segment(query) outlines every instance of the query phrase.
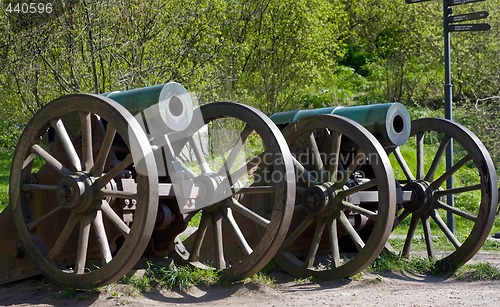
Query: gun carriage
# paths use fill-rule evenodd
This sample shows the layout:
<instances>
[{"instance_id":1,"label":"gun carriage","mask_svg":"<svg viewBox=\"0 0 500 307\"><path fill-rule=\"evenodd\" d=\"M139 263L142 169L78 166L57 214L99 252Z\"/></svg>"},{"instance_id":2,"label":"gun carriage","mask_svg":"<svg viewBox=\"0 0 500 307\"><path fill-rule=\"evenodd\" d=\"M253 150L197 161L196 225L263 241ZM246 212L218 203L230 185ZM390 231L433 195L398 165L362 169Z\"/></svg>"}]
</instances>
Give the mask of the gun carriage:
<instances>
[{"instance_id":1,"label":"gun carriage","mask_svg":"<svg viewBox=\"0 0 500 307\"><path fill-rule=\"evenodd\" d=\"M161 258L168 257L203 268L220 270L227 280L238 280L257 272L274 257L280 266L295 276L313 276L330 279L348 277L360 272L387 248L409 257L417 228L421 224L428 257L438 257L443 264L459 267L479 250L491 229L495 214L498 187L494 166L485 148L473 133L456 123L440 119L419 119L412 122L404 106L397 103L352 107L338 107L277 113L269 118L254 108L236 103L213 103L197 107L187 90L175 82L150 87L98 95L81 94L64 96L49 103L36 114L27 125L16 148L10 175L10 205L0 214L0 229L4 235L0 240L0 284L42 273L55 282L77 287L93 287L116 281L133 268L142 257ZM466 221L470 227L463 238L454 234L442 220L442 212L448 212ZM443 198L449 195L462 195L475 192L480 200L473 208L450 207ZM442 157L448 142L459 144L458 159L451 170L443 170ZM446 189L445 180L458 171L468 171L473 182ZM391 246L389 238L393 229L405 227L404 244ZM432 245L436 238L449 241L450 249L436 251ZM410 170L408 160L416 161L417 170Z\"/></svg>"}]
</instances>

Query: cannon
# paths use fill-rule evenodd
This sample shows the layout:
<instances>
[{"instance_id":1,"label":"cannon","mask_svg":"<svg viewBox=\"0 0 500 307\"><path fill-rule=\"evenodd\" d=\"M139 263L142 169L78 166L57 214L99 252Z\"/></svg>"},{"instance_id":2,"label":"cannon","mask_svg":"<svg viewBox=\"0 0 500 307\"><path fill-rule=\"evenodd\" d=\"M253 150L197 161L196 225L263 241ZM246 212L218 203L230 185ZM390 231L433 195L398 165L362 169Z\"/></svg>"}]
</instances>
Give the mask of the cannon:
<instances>
[{"instance_id":1,"label":"cannon","mask_svg":"<svg viewBox=\"0 0 500 307\"><path fill-rule=\"evenodd\" d=\"M439 266L454 269L465 263L481 248L493 225L498 196L498 185L494 165L485 147L471 131L457 123L437 118L418 119L411 122L407 110L399 103L348 107L333 107L311 110L290 111L274 114L270 117L281 129L290 148L297 174L297 200L289 232L275 260L285 270L294 276L333 279L350 277L364 269L377 257L383 248L407 257L412 254L411 245L422 245L429 258L436 259ZM454 163L452 169L446 170L443 155L449 142L454 142ZM467 181L456 182L453 188L446 188L446 181L451 175L465 172ZM461 226L454 233L444 221L451 214ZM459 206L450 206L445 199L450 195L454 195ZM411 170L406 161L412 161L417 170ZM422 249L418 248L412 253L418 255ZM439 248L433 248L438 240Z\"/></svg>"},{"instance_id":2,"label":"cannon","mask_svg":"<svg viewBox=\"0 0 500 307\"><path fill-rule=\"evenodd\" d=\"M79 288L95 287L116 281L136 265L140 258L170 258L202 268L220 270L227 280L238 280L257 272L272 259L293 276L333 279L351 277L368 266L385 248L410 257L412 244L422 242L428 255L449 266L460 266L475 254L489 234L495 214L498 185L494 167L487 151L474 134L459 124L441 119L411 119L405 107L398 103L280 112L268 117L252 107L232 102L219 102L196 106L196 98L177 82L99 95L81 94L64 96L47 104L28 123L16 147L10 175L10 204L0 215L0 273L0 284L42 273L55 282ZM449 170L444 169L443 152L452 139L456 146L455 165ZM465 172L469 180L446 190L445 180L457 172ZM454 215L465 228L454 233L443 221L445 213ZM455 194L461 206L451 207L444 198ZM446 248L436 251L432 243L438 240L445 241ZM418 166L412 171L407 161Z\"/></svg>"},{"instance_id":3,"label":"cannon","mask_svg":"<svg viewBox=\"0 0 500 307\"><path fill-rule=\"evenodd\" d=\"M220 270L228 280L240 279L261 269L275 254L286 234L294 203L295 189L291 157L285 141L275 124L258 110L236 103L214 103L194 108L192 98L183 87L174 82L161 85L100 95L75 94L62 97L47 104L28 123L16 147L10 174L10 203L0 217L3 236L1 240L2 254L1 264L2 283L20 279L40 272L55 282L79 288L94 287L116 281L131 269L143 255L150 257L164 257L170 253L177 253L190 263ZM258 235L250 241L238 221L247 219L256 222ZM263 184L263 172L280 179ZM187 224L197 215L200 221L193 226ZM218 137L204 138L208 131ZM259 211L264 203L266 212Z\"/></svg>"}]
</instances>

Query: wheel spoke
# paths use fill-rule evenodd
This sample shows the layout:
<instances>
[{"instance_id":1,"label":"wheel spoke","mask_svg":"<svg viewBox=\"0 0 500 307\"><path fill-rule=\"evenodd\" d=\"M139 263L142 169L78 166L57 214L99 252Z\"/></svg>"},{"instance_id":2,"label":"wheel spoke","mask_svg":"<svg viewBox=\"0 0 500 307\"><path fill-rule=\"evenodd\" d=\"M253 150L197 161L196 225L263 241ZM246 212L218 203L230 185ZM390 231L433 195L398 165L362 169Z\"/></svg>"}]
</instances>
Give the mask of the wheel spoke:
<instances>
[{"instance_id":1,"label":"wheel spoke","mask_svg":"<svg viewBox=\"0 0 500 307\"><path fill-rule=\"evenodd\" d=\"M394 157L395 157L402 170L405 175L405 176L408 181L412 181L416 180L415 176L412 173L409 167L401 153L400 149L401 148L397 147L396 148L393 153L394 153Z\"/></svg>"},{"instance_id":2,"label":"wheel spoke","mask_svg":"<svg viewBox=\"0 0 500 307\"><path fill-rule=\"evenodd\" d=\"M29 165L31 164L36 157L36 154L30 148L30 153L23 162L22 169L23 170Z\"/></svg>"},{"instance_id":3,"label":"wheel spoke","mask_svg":"<svg viewBox=\"0 0 500 307\"><path fill-rule=\"evenodd\" d=\"M52 120L51 125L55 130L66 154L75 171L82 171L80 159L71 140L62 120L58 119L59 120Z\"/></svg>"},{"instance_id":4,"label":"wheel spoke","mask_svg":"<svg viewBox=\"0 0 500 307\"><path fill-rule=\"evenodd\" d=\"M454 246L457 250L461 245L461 244L456 237L444 222L440 216L439 217L439 213L434 210L433 214L431 216L446 236L448 239Z\"/></svg>"},{"instance_id":5,"label":"wheel spoke","mask_svg":"<svg viewBox=\"0 0 500 307\"><path fill-rule=\"evenodd\" d=\"M42 216L36 220L27 224L28 229L31 231L39 225L39 224L60 211L64 208L60 206L59 206L55 208Z\"/></svg>"},{"instance_id":6,"label":"wheel spoke","mask_svg":"<svg viewBox=\"0 0 500 307\"><path fill-rule=\"evenodd\" d=\"M122 233L126 238L130 232L130 229L125 223L111 207L107 201L103 200L101 203L101 207L102 211L110 220Z\"/></svg>"},{"instance_id":7,"label":"wheel spoke","mask_svg":"<svg viewBox=\"0 0 500 307\"><path fill-rule=\"evenodd\" d=\"M393 229L397 227L403 221L409 216L410 213L411 212L405 209L404 209L402 213L396 218L393 227Z\"/></svg>"},{"instance_id":8,"label":"wheel spoke","mask_svg":"<svg viewBox=\"0 0 500 307\"><path fill-rule=\"evenodd\" d=\"M242 247L246 255L250 255L253 251L244 236L234 217L230 208L227 208L226 215L224 216L227 220L230 227L234 235L239 242L241 247Z\"/></svg>"},{"instance_id":9,"label":"wheel spoke","mask_svg":"<svg viewBox=\"0 0 500 307\"><path fill-rule=\"evenodd\" d=\"M101 254L105 263L109 263L112 259L111 251L110 248L106 233L101 210L97 210L97 213L95 217L92 222L92 226L94 227L95 232L99 247L100 247Z\"/></svg>"},{"instance_id":10,"label":"wheel spoke","mask_svg":"<svg viewBox=\"0 0 500 307\"><path fill-rule=\"evenodd\" d=\"M349 203L351 202L346 201L342 201L342 206L347 209L353 212L358 213L367 217L375 221L377 220L377 213L366 209L356 205Z\"/></svg>"},{"instance_id":11,"label":"wheel spoke","mask_svg":"<svg viewBox=\"0 0 500 307\"><path fill-rule=\"evenodd\" d=\"M434 258L435 256L434 247L432 242L433 238L431 231L430 225L430 221L429 216L421 217L424 234L424 236L426 243L426 247L429 258Z\"/></svg>"},{"instance_id":12,"label":"wheel spoke","mask_svg":"<svg viewBox=\"0 0 500 307\"><path fill-rule=\"evenodd\" d=\"M446 172L433 182L432 182L430 186L435 189L439 188L445 181L449 178L457 171L467 163L472 160L472 155L468 154L455 164L448 170Z\"/></svg>"},{"instance_id":13,"label":"wheel spoke","mask_svg":"<svg viewBox=\"0 0 500 307\"><path fill-rule=\"evenodd\" d=\"M52 260L60 253L65 245L78 222L79 221L76 215L77 214L71 213L64 226L59 236L54 244L52 248L48 253L47 255L47 259Z\"/></svg>"},{"instance_id":14,"label":"wheel spoke","mask_svg":"<svg viewBox=\"0 0 500 307\"><path fill-rule=\"evenodd\" d=\"M410 224L408 230L403 249L402 254L403 257L409 257L409 254L411 246L415 233L418 223L419 219L414 213L411 218Z\"/></svg>"},{"instance_id":15,"label":"wheel spoke","mask_svg":"<svg viewBox=\"0 0 500 307\"><path fill-rule=\"evenodd\" d=\"M78 274L83 274L85 271L85 267L87 255L89 238L92 218L87 213L80 221L80 227L77 251L75 265L77 275Z\"/></svg>"},{"instance_id":16,"label":"wheel spoke","mask_svg":"<svg viewBox=\"0 0 500 307\"><path fill-rule=\"evenodd\" d=\"M119 164L114 167L103 176L97 179L94 184L100 189L101 189L114 178L118 176L121 172L133 163L133 159L131 153L129 153Z\"/></svg>"},{"instance_id":17,"label":"wheel spoke","mask_svg":"<svg viewBox=\"0 0 500 307\"><path fill-rule=\"evenodd\" d=\"M112 146L113 141L116 134L116 129L113 128L108 124L105 134L100 146L99 151L96 158L94 166L91 168L90 173L93 176L100 176L104 173L105 164Z\"/></svg>"},{"instance_id":18,"label":"wheel spoke","mask_svg":"<svg viewBox=\"0 0 500 307\"><path fill-rule=\"evenodd\" d=\"M377 185L376 180L372 179L369 180L361 184L345 190L342 190L337 194L339 198L345 198L355 193L374 187Z\"/></svg>"},{"instance_id":19,"label":"wheel spoke","mask_svg":"<svg viewBox=\"0 0 500 307\"><path fill-rule=\"evenodd\" d=\"M296 212L300 211L305 209L305 208L304 204L296 204L294 207L294 214L296 214Z\"/></svg>"},{"instance_id":20,"label":"wheel spoke","mask_svg":"<svg viewBox=\"0 0 500 307\"><path fill-rule=\"evenodd\" d=\"M359 235L349 221L347 217L343 211L340 211L340 221L353 241L358 251L360 251L364 248L365 244L361 237Z\"/></svg>"},{"instance_id":21,"label":"wheel spoke","mask_svg":"<svg viewBox=\"0 0 500 307\"><path fill-rule=\"evenodd\" d=\"M25 192L34 191L57 191L57 186L50 185L34 184L22 184L21 189L21 191Z\"/></svg>"},{"instance_id":22,"label":"wheel spoke","mask_svg":"<svg viewBox=\"0 0 500 307\"><path fill-rule=\"evenodd\" d=\"M213 234L214 238L215 248L216 264L218 269L224 269L226 268L226 264L224 256L223 231L222 233L222 217L221 215L218 211L217 213L213 214L212 222L212 226L214 231Z\"/></svg>"},{"instance_id":23,"label":"wheel spoke","mask_svg":"<svg viewBox=\"0 0 500 307\"><path fill-rule=\"evenodd\" d=\"M302 164L294 157L292 156L294 166L296 169L296 174L297 178L302 177L306 180L308 186L317 182L317 180L310 172L306 170Z\"/></svg>"},{"instance_id":24,"label":"wheel spoke","mask_svg":"<svg viewBox=\"0 0 500 307\"><path fill-rule=\"evenodd\" d=\"M192 262L197 262L199 259L202 245L205 238L206 232L208 228L209 223L211 219L211 214L205 211L203 211L199 226L196 232L194 241L192 249L189 256L189 261Z\"/></svg>"},{"instance_id":25,"label":"wheel spoke","mask_svg":"<svg viewBox=\"0 0 500 307\"><path fill-rule=\"evenodd\" d=\"M317 251L319 247L323 232L326 225L326 221L322 219L318 219L317 221L315 230L313 238L310 247L308 255L305 261L305 264L306 268L312 267L314 264L314 259L315 261Z\"/></svg>"},{"instance_id":26,"label":"wheel spoke","mask_svg":"<svg viewBox=\"0 0 500 307\"><path fill-rule=\"evenodd\" d=\"M269 225L270 221L252 211L243 205L238 201L232 197L227 200L230 207L235 210L242 214L244 216L250 219L260 225L264 227L266 227Z\"/></svg>"},{"instance_id":27,"label":"wheel spoke","mask_svg":"<svg viewBox=\"0 0 500 307\"><path fill-rule=\"evenodd\" d=\"M459 208L453 207L441 201L437 201L439 207L445 209L445 210L453 213L464 218L472 221L475 222L477 221L477 216L475 216L469 213L458 209Z\"/></svg>"},{"instance_id":28,"label":"wheel spoke","mask_svg":"<svg viewBox=\"0 0 500 307\"><path fill-rule=\"evenodd\" d=\"M235 194L272 194L276 193L277 187L275 186L251 186L249 187L241 188L236 191L235 190Z\"/></svg>"},{"instance_id":29,"label":"wheel spoke","mask_svg":"<svg viewBox=\"0 0 500 307\"><path fill-rule=\"evenodd\" d=\"M118 190L101 189L99 195L99 197L103 198L110 197L115 198L134 199L138 199L138 194L135 192L122 191Z\"/></svg>"},{"instance_id":30,"label":"wheel spoke","mask_svg":"<svg viewBox=\"0 0 500 307\"><path fill-rule=\"evenodd\" d=\"M267 152L263 152L246 163L233 173L229 176L232 180L234 182L238 181L242 177L252 173L255 168L262 162L262 158L266 153Z\"/></svg>"},{"instance_id":31,"label":"wheel spoke","mask_svg":"<svg viewBox=\"0 0 500 307\"><path fill-rule=\"evenodd\" d=\"M340 148L341 144L342 134L331 131L332 145L332 147L329 154L333 154L333 161L329 161L330 165L329 169L330 177L330 182L331 182L335 183L337 180L339 164L340 154Z\"/></svg>"},{"instance_id":32,"label":"wheel spoke","mask_svg":"<svg viewBox=\"0 0 500 307\"><path fill-rule=\"evenodd\" d=\"M90 113L81 112L80 115L81 126L82 142L82 158L86 171L88 171L92 168L94 163L93 156L92 133L92 119Z\"/></svg>"},{"instance_id":33,"label":"wheel spoke","mask_svg":"<svg viewBox=\"0 0 500 307\"><path fill-rule=\"evenodd\" d=\"M255 130L252 128L247 124L242 131L239 138L235 143L224 164L219 170L218 173L219 175L223 175L230 170L237 158L243 148L243 144L247 141L248 136Z\"/></svg>"},{"instance_id":34,"label":"wheel spoke","mask_svg":"<svg viewBox=\"0 0 500 307\"><path fill-rule=\"evenodd\" d=\"M424 133L419 131L416 135L417 147L416 151L417 153L417 162L416 160L417 166L417 179L423 179L424 177Z\"/></svg>"},{"instance_id":35,"label":"wheel spoke","mask_svg":"<svg viewBox=\"0 0 500 307\"><path fill-rule=\"evenodd\" d=\"M196 178L198 175L191 169L184 164L184 162L180 161L180 159L177 160L177 161L181 167L181 170L185 171L186 174L192 179Z\"/></svg>"},{"instance_id":36,"label":"wheel spoke","mask_svg":"<svg viewBox=\"0 0 500 307\"><path fill-rule=\"evenodd\" d=\"M328 181L322 158L314 135L314 132L312 132L309 137L310 148L311 148L313 154L314 160L314 164L319 176L320 181L323 182L327 179Z\"/></svg>"},{"instance_id":37,"label":"wheel spoke","mask_svg":"<svg viewBox=\"0 0 500 307\"><path fill-rule=\"evenodd\" d=\"M477 185L461 187L459 188L455 188L443 190L442 191L438 190L439 191L434 192L434 196L437 197L439 197L447 195L463 193L472 191L476 190L480 190L482 187L482 185L481 184L477 184Z\"/></svg>"},{"instance_id":38,"label":"wheel spoke","mask_svg":"<svg viewBox=\"0 0 500 307\"><path fill-rule=\"evenodd\" d=\"M37 144L35 144L31 146L31 151L39 156L49 165L60 173L61 175L66 176L71 175L72 173L73 172L61 164L59 161Z\"/></svg>"},{"instance_id":39,"label":"wheel spoke","mask_svg":"<svg viewBox=\"0 0 500 307\"><path fill-rule=\"evenodd\" d=\"M442 141L441 142L439 147L434 158L428 171L424 179L424 180L428 181L432 181L434 178L435 173L439 165L439 163L451 139L451 136L445 135Z\"/></svg>"},{"instance_id":40,"label":"wheel spoke","mask_svg":"<svg viewBox=\"0 0 500 307\"><path fill-rule=\"evenodd\" d=\"M204 154L203 153L201 148L192 135L188 139L190 145L193 151L203 174L211 173L211 170L207 161Z\"/></svg>"},{"instance_id":41,"label":"wheel spoke","mask_svg":"<svg viewBox=\"0 0 500 307\"><path fill-rule=\"evenodd\" d=\"M282 248L285 248L289 246L296 241L305 230L314 222L315 218L314 216L308 215L300 224L300 225L293 230L293 232L288 234L286 239L285 240L282 245Z\"/></svg>"},{"instance_id":42,"label":"wheel spoke","mask_svg":"<svg viewBox=\"0 0 500 307\"><path fill-rule=\"evenodd\" d=\"M328 224L329 239L331 251L332 251L332 256L333 260L332 263L335 268L339 267L340 265L340 252L338 239L337 226L337 219L333 219L331 224Z\"/></svg>"}]
</instances>

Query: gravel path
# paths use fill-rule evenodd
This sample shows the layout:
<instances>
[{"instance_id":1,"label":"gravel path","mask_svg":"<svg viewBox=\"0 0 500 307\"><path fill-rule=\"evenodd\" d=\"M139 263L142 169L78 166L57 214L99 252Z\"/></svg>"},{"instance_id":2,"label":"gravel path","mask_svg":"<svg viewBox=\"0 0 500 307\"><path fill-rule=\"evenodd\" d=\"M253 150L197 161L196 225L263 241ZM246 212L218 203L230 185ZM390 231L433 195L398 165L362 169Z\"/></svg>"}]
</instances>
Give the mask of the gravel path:
<instances>
[{"instance_id":1,"label":"gravel path","mask_svg":"<svg viewBox=\"0 0 500 307\"><path fill-rule=\"evenodd\" d=\"M368 274L355 281L323 282L300 282L283 273L276 273L276 287L269 287L254 283L244 284L240 283L225 287L194 287L186 293L173 291L158 291L146 292L142 296L134 297L124 294L130 291L129 286L115 285L106 287L99 293L68 293L57 288L42 278L35 278L0 287L0 304L12 306L34 305L39 306L116 306L120 305L133 306L156 306L160 305L185 306L498 306L500 302L500 281L476 282L461 281L432 276L418 276L399 273L393 273L383 276ZM500 251L498 252L479 252L469 263L487 262L500 268Z\"/></svg>"}]
</instances>

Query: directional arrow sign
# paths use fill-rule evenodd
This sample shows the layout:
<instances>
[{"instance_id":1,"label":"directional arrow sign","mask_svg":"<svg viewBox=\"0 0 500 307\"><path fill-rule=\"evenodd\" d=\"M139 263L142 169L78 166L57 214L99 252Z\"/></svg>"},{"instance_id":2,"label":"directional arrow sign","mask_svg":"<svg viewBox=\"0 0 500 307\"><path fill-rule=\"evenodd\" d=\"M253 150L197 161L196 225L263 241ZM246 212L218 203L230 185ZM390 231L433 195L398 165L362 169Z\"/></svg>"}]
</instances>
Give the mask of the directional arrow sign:
<instances>
[{"instance_id":1,"label":"directional arrow sign","mask_svg":"<svg viewBox=\"0 0 500 307\"><path fill-rule=\"evenodd\" d=\"M486 1L484 0L447 0L449 1L449 5L452 6L456 5L467 4L477 2Z\"/></svg>"},{"instance_id":2,"label":"directional arrow sign","mask_svg":"<svg viewBox=\"0 0 500 307\"><path fill-rule=\"evenodd\" d=\"M491 28L490 24L486 23L480 23L478 24L470 24L450 25L449 27L449 31L452 32L460 32L479 31L486 31L491 29Z\"/></svg>"},{"instance_id":3,"label":"directional arrow sign","mask_svg":"<svg viewBox=\"0 0 500 307\"><path fill-rule=\"evenodd\" d=\"M406 0L406 3L410 4L415 3L423 2L428 1L432 1L430 0Z\"/></svg>"},{"instance_id":4,"label":"directional arrow sign","mask_svg":"<svg viewBox=\"0 0 500 307\"><path fill-rule=\"evenodd\" d=\"M468 14L459 15L451 16L449 17L449 21L450 23L461 22L465 21L481 19L485 18L489 16L489 13L486 11L479 11L481 12L476 12Z\"/></svg>"}]
</instances>

